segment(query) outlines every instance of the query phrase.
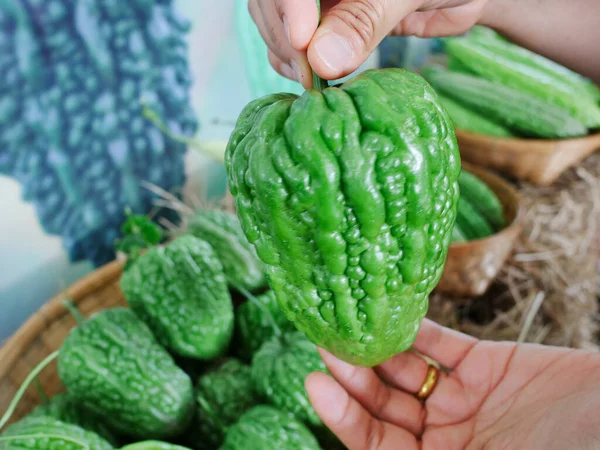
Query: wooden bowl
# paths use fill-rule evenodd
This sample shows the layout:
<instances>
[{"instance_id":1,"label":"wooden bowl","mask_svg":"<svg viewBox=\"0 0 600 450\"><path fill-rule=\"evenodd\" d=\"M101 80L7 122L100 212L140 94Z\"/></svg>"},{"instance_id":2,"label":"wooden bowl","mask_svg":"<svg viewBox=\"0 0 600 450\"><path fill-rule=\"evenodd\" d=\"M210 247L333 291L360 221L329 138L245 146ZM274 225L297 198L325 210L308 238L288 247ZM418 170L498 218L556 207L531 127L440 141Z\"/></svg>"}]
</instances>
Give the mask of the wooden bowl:
<instances>
[{"instance_id":1,"label":"wooden bowl","mask_svg":"<svg viewBox=\"0 0 600 450\"><path fill-rule=\"evenodd\" d=\"M545 186L552 184L562 173L600 148L600 132L579 138L554 140L534 139L525 139L487 136L456 129L456 135L462 159L475 165L500 171L517 179L527 181L536 185Z\"/></svg>"},{"instance_id":2,"label":"wooden bowl","mask_svg":"<svg viewBox=\"0 0 600 450\"><path fill-rule=\"evenodd\" d=\"M498 197L504 209L506 225L501 231L485 238L450 245L444 270L435 291L455 296L477 296L485 293L510 255L522 230L522 203L519 193L508 182L488 171L463 162L462 168L476 175L489 186Z\"/></svg>"},{"instance_id":3,"label":"wooden bowl","mask_svg":"<svg viewBox=\"0 0 600 450\"><path fill-rule=\"evenodd\" d=\"M20 386L32 369L51 353L59 349L64 339L76 323L61 301L68 297L62 294L47 302L18 329L0 348L0 411L5 412ZM84 315L88 316L97 311L117 306L128 306L119 285L123 262L114 261L89 274L71 286L66 294ZM63 391L64 387L59 379L55 360L36 377L49 398ZM32 383L25 392L9 422L13 422L23 417L42 402Z\"/></svg>"}]
</instances>

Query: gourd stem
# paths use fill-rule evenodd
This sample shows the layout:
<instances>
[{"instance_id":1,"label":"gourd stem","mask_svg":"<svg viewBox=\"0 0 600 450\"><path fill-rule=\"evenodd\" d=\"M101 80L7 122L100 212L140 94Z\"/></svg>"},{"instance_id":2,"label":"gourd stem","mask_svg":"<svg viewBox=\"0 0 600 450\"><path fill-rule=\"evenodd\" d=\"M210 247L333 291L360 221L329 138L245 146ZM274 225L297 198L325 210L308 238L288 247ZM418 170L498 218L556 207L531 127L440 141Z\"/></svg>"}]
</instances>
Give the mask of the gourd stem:
<instances>
[{"instance_id":1,"label":"gourd stem","mask_svg":"<svg viewBox=\"0 0 600 450\"><path fill-rule=\"evenodd\" d=\"M78 324L79 324L83 323L86 319L72 302L72 301L66 299L62 302L71 315L73 316L77 323Z\"/></svg>"},{"instance_id":2,"label":"gourd stem","mask_svg":"<svg viewBox=\"0 0 600 450\"><path fill-rule=\"evenodd\" d=\"M62 435L41 433L34 434L21 435L7 436L0 436L0 441L9 441L14 440L25 439L29 440L37 438L55 439L59 439L68 442L81 446L82 449L86 450L90 450L89 445L85 443L67 436Z\"/></svg>"},{"instance_id":3,"label":"gourd stem","mask_svg":"<svg viewBox=\"0 0 600 450\"><path fill-rule=\"evenodd\" d=\"M172 132L161 119L156 111L155 111L148 106L143 98L139 100L142 106L142 115L150 121L166 135L172 139L187 145L197 150L201 153L220 163L224 163L224 146L221 141L207 142L202 143L196 140Z\"/></svg>"},{"instance_id":4,"label":"gourd stem","mask_svg":"<svg viewBox=\"0 0 600 450\"><path fill-rule=\"evenodd\" d=\"M323 79L319 76L316 74L314 70L312 70L313 88L314 89L316 89L321 92L329 86L327 81ZM318 24L320 24L321 20L321 15L320 0L316 0L317 7L318 11Z\"/></svg>"},{"instance_id":5,"label":"gourd stem","mask_svg":"<svg viewBox=\"0 0 600 450\"><path fill-rule=\"evenodd\" d=\"M30 384L46 366L58 356L59 352L58 350L49 355L35 367L29 374L24 381L15 395L9 406L0 420L0 430L4 427L14 412L19 402Z\"/></svg>"},{"instance_id":6,"label":"gourd stem","mask_svg":"<svg viewBox=\"0 0 600 450\"><path fill-rule=\"evenodd\" d=\"M283 334L280 327L277 324L271 312L266 308L261 303L257 298L244 288L240 286L234 285L235 289L242 293L246 299L252 303L262 311L268 319L273 329L274 333L276 337L280 338Z\"/></svg>"}]
</instances>

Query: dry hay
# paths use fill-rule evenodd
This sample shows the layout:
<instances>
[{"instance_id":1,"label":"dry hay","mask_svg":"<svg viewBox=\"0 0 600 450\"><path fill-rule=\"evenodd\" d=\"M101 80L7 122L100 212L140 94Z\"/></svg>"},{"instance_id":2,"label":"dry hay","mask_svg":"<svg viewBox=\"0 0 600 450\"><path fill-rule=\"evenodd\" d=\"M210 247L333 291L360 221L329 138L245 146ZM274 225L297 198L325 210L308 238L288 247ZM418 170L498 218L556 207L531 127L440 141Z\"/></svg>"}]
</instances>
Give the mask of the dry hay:
<instances>
[{"instance_id":1,"label":"dry hay","mask_svg":"<svg viewBox=\"0 0 600 450\"><path fill-rule=\"evenodd\" d=\"M484 339L532 342L578 348L599 349L598 335L598 274L600 215L600 153L590 157L579 166L568 171L551 187L537 187L526 184L518 185L524 199L525 212L523 233L514 253L502 270L496 283L482 297L457 299L437 294L432 295L428 316L439 323Z\"/></svg>"}]
</instances>

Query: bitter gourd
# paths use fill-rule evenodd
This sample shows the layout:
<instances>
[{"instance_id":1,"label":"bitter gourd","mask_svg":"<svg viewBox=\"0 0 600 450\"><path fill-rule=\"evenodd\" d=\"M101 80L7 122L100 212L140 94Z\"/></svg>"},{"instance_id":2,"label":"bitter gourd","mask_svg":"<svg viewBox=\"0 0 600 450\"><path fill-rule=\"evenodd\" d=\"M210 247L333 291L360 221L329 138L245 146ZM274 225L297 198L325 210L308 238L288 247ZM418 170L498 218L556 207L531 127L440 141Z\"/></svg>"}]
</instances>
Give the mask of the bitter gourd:
<instances>
[{"instance_id":1,"label":"bitter gourd","mask_svg":"<svg viewBox=\"0 0 600 450\"><path fill-rule=\"evenodd\" d=\"M228 430L224 443L219 450L322 450L312 432L298 421L294 419L288 414L266 405L258 405L248 411Z\"/></svg>"},{"instance_id":2,"label":"bitter gourd","mask_svg":"<svg viewBox=\"0 0 600 450\"><path fill-rule=\"evenodd\" d=\"M229 185L244 232L265 264L269 283L287 317L315 343L347 362L373 367L412 345L427 309L429 294L441 277L455 219L460 161L453 125L434 92L421 76L407 70L391 68L365 71L337 87L307 90L301 97L291 94L274 94L253 101L243 109L227 146L226 157Z\"/></svg>"},{"instance_id":3,"label":"bitter gourd","mask_svg":"<svg viewBox=\"0 0 600 450\"><path fill-rule=\"evenodd\" d=\"M121 280L121 288L131 308L151 329L161 344L179 355L201 359L212 359L224 353L227 349L233 333L234 323L233 305L222 264L210 244L191 235L183 235L163 247L153 247L145 254L140 256L123 274Z\"/></svg>"},{"instance_id":4,"label":"bitter gourd","mask_svg":"<svg viewBox=\"0 0 600 450\"><path fill-rule=\"evenodd\" d=\"M469 201L462 197L460 197L458 205L458 211L456 223L467 239L472 240L484 238L493 234L493 230L489 223L485 219Z\"/></svg>"},{"instance_id":5,"label":"bitter gourd","mask_svg":"<svg viewBox=\"0 0 600 450\"><path fill-rule=\"evenodd\" d=\"M226 430L241 417L240 416L257 403L257 399L253 387L251 375L252 371L250 366L246 365L235 359L230 359L218 368L200 377L196 390L197 410L197 433L200 438L196 443L197 448L216 449L223 442Z\"/></svg>"},{"instance_id":6,"label":"bitter gourd","mask_svg":"<svg viewBox=\"0 0 600 450\"><path fill-rule=\"evenodd\" d=\"M240 286L245 289L252 291L265 287L266 281L264 274L264 266L256 254L255 250L247 240L235 215L229 212L220 210L201 210L189 219L188 230L191 234L208 242L213 248L222 264L226 276L233 287Z\"/></svg>"},{"instance_id":7,"label":"bitter gourd","mask_svg":"<svg viewBox=\"0 0 600 450\"><path fill-rule=\"evenodd\" d=\"M312 407L307 395L304 385L305 378L313 371L328 372L315 345L307 339L304 333L297 331L274 337L267 341L254 356L252 363L252 378L257 394L279 409L292 413L294 417L310 426L321 426L322 422Z\"/></svg>"},{"instance_id":8,"label":"bitter gourd","mask_svg":"<svg viewBox=\"0 0 600 450\"><path fill-rule=\"evenodd\" d=\"M485 117L457 101L443 94L438 94L442 104L449 114L456 128L476 133L490 136L505 137L513 136L513 134L508 128Z\"/></svg>"},{"instance_id":9,"label":"bitter gourd","mask_svg":"<svg viewBox=\"0 0 600 450\"><path fill-rule=\"evenodd\" d=\"M277 300L273 291L270 290L265 293L256 297L256 300L261 303L258 305L252 301L246 301L239 306L236 312L236 337L241 357L250 360L257 350L275 334L274 325L284 332L296 330L293 323L289 321L277 303Z\"/></svg>"},{"instance_id":10,"label":"bitter gourd","mask_svg":"<svg viewBox=\"0 0 600 450\"><path fill-rule=\"evenodd\" d=\"M506 57L504 53L479 44L477 40L459 37L448 39L444 43L446 52L456 58L473 72L484 78L518 90L536 97L548 103L564 109L588 128L594 128L600 126L600 106L579 86L575 86L556 77L550 76L547 71L539 70L533 65L523 63L513 58Z\"/></svg>"},{"instance_id":11,"label":"bitter gourd","mask_svg":"<svg viewBox=\"0 0 600 450\"><path fill-rule=\"evenodd\" d=\"M102 418L113 429L129 436L151 439L163 439L177 434L185 428L192 418L194 407L193 387L190 378L176 365L167 351L158 343L148 327L128 308L113 308L98 312L71 330L61 347L58 358L58 371L61 380L76 401Z\"/></svg>"},{"instance_id":12,"label":"bitter gourd","mask_svg":"<svg viewBox=\"0 0 600 450\"><path fill-rule=\"evenodd\" d=\"M457 72L448 71L440 67L431 66L423 69L422 74L435 89L484 114L491 119L503 123L508 127L518 129L525 133L543 138L561 138L582 136L587 134L587 129L584 125L565 110L524 92L479 77Z\"/></svg>"},{"instance_id":13,"label":"bitter gourd","mask_svg":"<svg viewBox=\"0 0 600 450\"><path fill-rule=\"evenodd\" d=\"M86 430L74 424L70 424L59 420L53 417L40 415L41 416L29 416L7 427L0 437L0 450L80 450L84 449L91 450L113 450L113 446L107 441L92 431Z\"/></svg>"},{"instance_id":14,"label":"bitter gourd","mask_svg":"<svg viewBox=\"0 0 600 450\"><path fill-rule=\"evenodd\" d=\"M486 27L476 26L471 31L468 36L471 39L491 50L495 53L507 58L532 67L537 71L541 71L550 78L555 80L560 83L571 85L574 89L581 89L584 96L588 96L593 100L600 100L600 88L589 79L574 71L543 56L507 40L503 37L493 30Z\"/></svg>"},{"instance_id":15,"label":"bitter gourd","mask_svg":"<svg viewBox=\"0 0 600 450\"><path fill-rule=\"evenodd\" d=\"M31 412L29 416L49 416L66 423L77 425L84 429L94 432L106 440L113 446L117 446L117 440L109 427L105 424L100 416L82 406L69 393L62 393L53 396L47 403L40 405Z\"/></svg>"},{"instance_id":16,"label":"bitter gourd","mask_svg":"<svg viewBox=\"0 0 600 450\"><path fill-rule=\"evenodd\" d=\"M462 170L459 179L460 193L461 197L468 201L486 220L493 227L496 232L505 226L504 208L499 199L491 188L477 176L465 170Z\"/></svg>"}]
</instances>

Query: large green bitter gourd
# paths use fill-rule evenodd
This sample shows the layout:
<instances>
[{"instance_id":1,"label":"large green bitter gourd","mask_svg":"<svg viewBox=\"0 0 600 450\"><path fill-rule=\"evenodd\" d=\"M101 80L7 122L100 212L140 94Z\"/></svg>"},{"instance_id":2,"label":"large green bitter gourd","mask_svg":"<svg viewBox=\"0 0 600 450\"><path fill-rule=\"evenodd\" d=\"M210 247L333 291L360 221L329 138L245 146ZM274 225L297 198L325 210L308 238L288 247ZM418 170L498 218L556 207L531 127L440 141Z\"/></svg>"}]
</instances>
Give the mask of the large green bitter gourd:
<instances>
[{"instance_id":1,"label":"large green bitter gourd","mask_svg":"<svg viewBox=\"0 0 600 450\"><path fill-rule=\"evenodd\" d=\"M367 70L339 87L307 90L301 97L291 94L274 94L252 101L241 113L227 147L226 158L230 190L234 197L243 230L265 264L269 283L287 317L315 343L347 362L363 366L373 366L412 346L428 306L428 296L441 277L456 215L460 159L452 122L432 88L417 74L401 69Z\"/></svg>"},{"instance_id":2,"label":"large green bitter gourd","mask_svg":"<svg viewBox=\"0 0 600 450\"><path fill-rule=\"evenodd\" d=\"M191 235L183 235L163 247L153 247L145 254L140 256L123 274L121 280L121 288L131 308L151 329L161 344L181 356L203 359L211 359L219 356L226 351L233 334L234 322L233 306L222 264L210 244Z\"/></svg>"},{"instance_id":3,"label":"large green bitter gourd","mask_svg":"<svg viewBox=\"0 0 600 450\"><path fill-rule=\"evenodd\" d=\"M97 414L113 429L129 436L147 439L162 439L176 435L185 429L192 418L194 409L193 385L188 375L176 366L170 354L158 343L148 327L129 308L113 308L98 312L71 330L61 347L58 358L58 370L60 378L70 394L83 406Z\"/></svg>"}]
</instances>

